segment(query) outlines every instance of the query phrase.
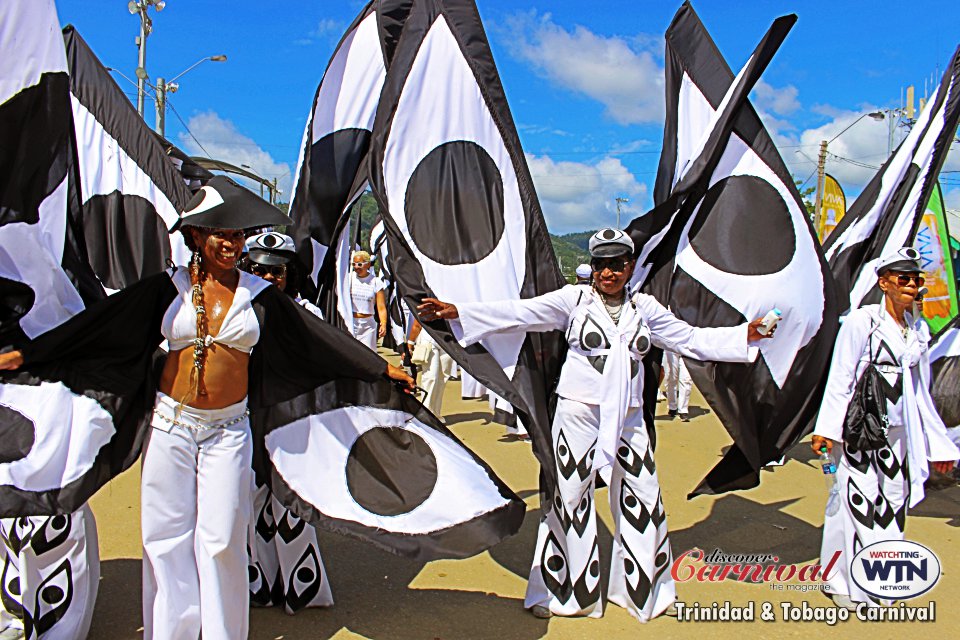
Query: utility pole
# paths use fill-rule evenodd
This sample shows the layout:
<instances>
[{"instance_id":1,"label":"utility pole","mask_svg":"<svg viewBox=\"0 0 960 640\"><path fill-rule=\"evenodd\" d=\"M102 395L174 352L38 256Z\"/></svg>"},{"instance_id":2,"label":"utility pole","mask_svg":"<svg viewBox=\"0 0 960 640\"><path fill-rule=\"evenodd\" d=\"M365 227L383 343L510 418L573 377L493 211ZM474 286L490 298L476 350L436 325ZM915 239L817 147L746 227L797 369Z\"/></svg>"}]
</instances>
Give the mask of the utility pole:
<instances>
[{"instance_id":1,"label":"utility pole","mask_svg":"<svg viewBox=\"0 0 960 640\"><path fill-rule=\"evenodd\" d=\"M621 207L621 203L628 203L629 199L621 197L617 197L616 200L617 212L617 216L616 227L618 230L622 227L620 225Z\"/></svg>"},{"instance_id":2,"label":"utility pole","mask_svg":"<svg viewBox=\"0 0 960 640\"><path fill-rule=\"evenodd\" d=\"M156 106L156 119L155 130L161 137L165 137L165 122L166 98L167 86L164 78L157 78L155 88L155 92L156 98L155 102Z\"/></svg>"},{"instance_id":3,"label":"utility pole","mask_svg":"<svg viewBox=\"0 0 960 640\"><path fill-rule=\"evenodd\" d=\"M151 19L146 15L147 7L148 6L144 5L136 10L140 15L141 26L139 35L136 39L136 43L138 47L138 63L137 84L138 88L137 103L137 110L142 118L144 114L145 87L146 79L146 74L138 70L146 70L146 44L147 38L151 31Z\"/></svg>"},{"instance_id":4,"label":"utility pole","mask_svg":"<svg viewBox=\"0 0 960 640\"><path fill-rule=\"evenodd\" d=\"M821 141L817 168L817 184L815 200L814 223L814 229L819 230L820 226L822 202L825 177L825 164L827 153L827 149L828 141Z\"/></svg>"}]
</instances>

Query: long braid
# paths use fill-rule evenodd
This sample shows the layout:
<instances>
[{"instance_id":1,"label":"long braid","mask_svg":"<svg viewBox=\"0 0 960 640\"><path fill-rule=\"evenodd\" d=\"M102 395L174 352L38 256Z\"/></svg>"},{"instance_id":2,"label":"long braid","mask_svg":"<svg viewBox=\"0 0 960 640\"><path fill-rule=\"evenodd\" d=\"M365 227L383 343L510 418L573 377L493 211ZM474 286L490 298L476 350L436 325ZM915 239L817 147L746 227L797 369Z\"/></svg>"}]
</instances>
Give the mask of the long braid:
<instances>
[{"instance_id":1,"label":"long braid","mask_svg":"<svg viewBox=\"0 0 960 640\"><path fill-rule=\"evenodd\" d=\"M206 275L202 263L199 250L195 250L191 261L190 272L192 287L192 302L196 310L196 338L194 342L194 372L196 376L196 396L207 396L204 378L204 370L208 348L206 342L208 323L204 304L203 285Z\"/></svg>"}]
</instances>

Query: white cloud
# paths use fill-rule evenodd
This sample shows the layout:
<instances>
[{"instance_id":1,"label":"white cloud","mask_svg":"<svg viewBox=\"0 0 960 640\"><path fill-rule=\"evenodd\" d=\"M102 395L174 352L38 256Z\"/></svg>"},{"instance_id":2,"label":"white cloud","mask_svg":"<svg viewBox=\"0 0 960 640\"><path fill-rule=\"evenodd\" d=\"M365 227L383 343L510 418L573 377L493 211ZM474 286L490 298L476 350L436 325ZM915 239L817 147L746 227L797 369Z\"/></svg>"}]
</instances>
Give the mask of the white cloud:
<instances>
[{"instance_id":1,"label":"white cloud","mask_svg":"<svg viewBox=\"0 0 960 640\"><path fill-rule=\"evenodd\" d=\"M801 105L797 97L799 92L795 86L791 85L775 88L761 79L754 87L752 102L758 110L767 111L783 116L789 115L800 109Z\"/></svg>"},{"instance_id":2,"label":"white cloud","mask_svg":"<svg viewBox=\"0 0 960 640\"><path fill-rule=\"evenodd\" d=\"M291 169L288 164L274 160L272 156L251 138L241 133L231 121L221 118L216 112L208 111L191 116L187 124L194 137L184 131L178 135L178 143L188 154L206 156L241 167L245 165L255 173L269 180L279 178L280 201L289 201L292 181ZM235 179L258 192L259 186L235 175L229 174Z\"/></svg>"},{"instance_id":3,"label":"white cloud","mask_svg":"<svg viewBox=\"0 0 960 640\"><path fill-rule=\"evenodd\" d=\"M631 202L622 205L621 225L625 226L629 221L643 213L650 204L646 185L639 183L618 158L606 157L595 163L586 163L562 161L558 162L547 156L534 156L527 153L527 160L549 230L557 234L594 229L604 226L613 226L616 222L616 197L627 197Z\"/></svg>"},{"instance_id":4,"label":"white cloud","mask_svg":"<svg viewBox=\"0 0 960 640\"><path fill-rule=\"evenodd\" d=\"M579 25L569 31L553 22L549 13L539 17L532 12L513 16L507 21L508 33L504 41L514 56L529 63L537 72L555 84L601 102L606 108L605 114L619 124L661 123L664 115L663 92L663 69L652 48L653 39L641 35L631 39L600 36Z\"/></svg>"},{"instance_id":5,"label":"white cloud","mask_svg":"<svg viewBox=\"0 0 960 640\"><path fill-rule=\"evenodd\" d=\"M321 19L306 37L295 38L292 43L299 46L305 46L310 45L321 39L334 38L338 38L345 30L345 25L339 21L327 18L328 19Z\"/></svg>"}]
</instances>

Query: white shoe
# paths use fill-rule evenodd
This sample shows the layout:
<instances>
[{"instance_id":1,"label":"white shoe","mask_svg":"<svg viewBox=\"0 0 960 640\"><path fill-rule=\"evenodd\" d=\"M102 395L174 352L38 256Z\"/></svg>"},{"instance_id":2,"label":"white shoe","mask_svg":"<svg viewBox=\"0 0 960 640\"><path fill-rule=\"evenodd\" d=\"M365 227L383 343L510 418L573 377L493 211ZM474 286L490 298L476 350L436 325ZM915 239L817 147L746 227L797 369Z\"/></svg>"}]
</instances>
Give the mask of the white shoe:
<instances>
[{"instance_id":1,"label":"white shoe","mask_svg":"<svg viewBox=\"0 0 960 640\"><path fill-rule=\"evenodd\" d=\"M836 607L846 609L850 611L854 611L857 609L858 603L852 601L848 594L828 594L831 598Z\"/></svg>"}]
</instances>

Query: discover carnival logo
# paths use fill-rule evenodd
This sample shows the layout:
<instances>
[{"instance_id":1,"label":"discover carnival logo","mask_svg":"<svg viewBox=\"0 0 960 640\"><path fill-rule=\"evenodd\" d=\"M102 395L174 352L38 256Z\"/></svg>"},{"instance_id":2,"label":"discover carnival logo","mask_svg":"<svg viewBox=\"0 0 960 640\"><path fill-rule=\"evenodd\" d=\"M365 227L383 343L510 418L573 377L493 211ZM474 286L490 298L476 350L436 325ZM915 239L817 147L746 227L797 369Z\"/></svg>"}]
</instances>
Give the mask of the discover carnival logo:
<instances>
[{"instance_id":1,"label":"discover carnival logo","mask_svg":"<svg viewBox=\"0 0 960 640\"><path fill-rule=\"evenodd\" d=\"M930 590L937 582L940 576L941 566L939 559L930 549L913 542L904 540L879 542L863 548L856 554L851 564L851 576L856 584L865 592L875 597L890 600L900 600L916 597Z\"/></svg>"}]
</instances>

